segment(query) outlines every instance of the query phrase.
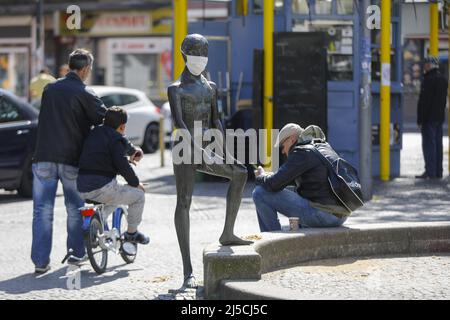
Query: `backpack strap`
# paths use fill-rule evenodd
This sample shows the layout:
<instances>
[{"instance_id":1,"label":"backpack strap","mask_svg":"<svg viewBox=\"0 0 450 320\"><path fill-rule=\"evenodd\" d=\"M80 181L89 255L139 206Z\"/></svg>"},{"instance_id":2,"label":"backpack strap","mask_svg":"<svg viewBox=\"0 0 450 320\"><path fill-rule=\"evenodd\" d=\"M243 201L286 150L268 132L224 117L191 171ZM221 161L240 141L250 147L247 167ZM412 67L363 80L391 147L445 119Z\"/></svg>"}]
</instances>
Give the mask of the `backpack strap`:
<instances>
[{"instance_id":1,"label":"backpack strap","mask_svg":"<svg viewBox=\"0 0 450 320\"><path fill-rule=\"evenodd\" d=\"M328 159L318 150L317 149L314 144L310 144L302 146L302 148L307 149L312 151L327 168L329 172L329 173L334 171L334 169L332 166L332 165Z\"/></svg>"}]
</instances>

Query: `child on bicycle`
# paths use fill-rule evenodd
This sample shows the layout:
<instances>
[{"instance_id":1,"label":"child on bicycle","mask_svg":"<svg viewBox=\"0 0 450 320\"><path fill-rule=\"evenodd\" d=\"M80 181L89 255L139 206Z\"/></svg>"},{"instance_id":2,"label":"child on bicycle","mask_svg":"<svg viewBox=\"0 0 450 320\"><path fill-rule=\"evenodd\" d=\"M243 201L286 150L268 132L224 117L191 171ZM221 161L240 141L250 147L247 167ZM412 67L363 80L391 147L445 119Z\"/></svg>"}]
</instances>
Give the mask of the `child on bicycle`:
<instances>
[{"instance_id":1,"label":"child on bicycle","mask_svg":"<svg viewBox=\"0 0 450 320\"><path fill-rule=\"evenodd\" d=\"M125 131L127 119L127 113L125 109L118 107L112 107L107 110L103 125L98 126L93 129L85 141L79 163L79 172L77 180L77 187L81 197L82 198L105 204L106 209L110 208L111 212L117 205L128 205L128 217L127 215L128 228L124 235L126 241L142 244L149 244L149 237L138 231L138 227L141 222L145 200L145 191L143 187L130 164L126 154L126 141L123 135ZM125 178L127 185L119 184L115 178L118 174Z\"/></svg>"}]
</instances>

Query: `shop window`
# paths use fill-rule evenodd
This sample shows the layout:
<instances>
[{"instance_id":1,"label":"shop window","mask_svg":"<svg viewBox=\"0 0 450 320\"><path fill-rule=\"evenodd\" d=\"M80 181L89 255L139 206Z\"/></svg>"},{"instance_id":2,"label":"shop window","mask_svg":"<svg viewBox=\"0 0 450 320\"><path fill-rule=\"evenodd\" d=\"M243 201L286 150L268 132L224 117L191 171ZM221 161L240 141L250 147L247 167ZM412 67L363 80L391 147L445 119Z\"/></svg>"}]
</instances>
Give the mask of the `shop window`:
<instances>
[{"instance_id":1,"label":"shop window","mask_svg":"<svg viewBox=\"0 0 450 320\"><path fill-rule=\"evenodd\" d=\"M309 14L309 11L308 0L293 0L292 3L292 12L295 14Z\"/></svg>"},{"instance_id":2,"label":"shop window","mask_svg":"<svg viewBox=\"0 0 450 320\"><path fill-rule=\"evenodd\" d=\"M264 0L253 0L253 13L257 14L261 14L263 13L264 5ZM278 12L282 10L284 5L284 1L282 0L273 0L274 2L274 6L275 12Z\"/></svg>"},{"instance_id":3,"label":"shop window","mask_svg":"<svg viewBox=\"0 0 450 320\"><path fill-rule=\"evenodd\" d=\"M23 120L23 119L16 105L9 101L5 98L0 96L0 123L4 123L18 121Z\"/></svg>"},{"instance_id":4,"label":"shop window","mask_svg":"<svg viewBox=\"0 0 450 320\"><path fill-rule=\"evenodd\" d=\"M420 89L422 73L423 47L423 40L419 39L406 39L403 48L403 71L402 80L404 87L404 93L420 93Z\"/></svg>"},{"instance_id":5,"label":"shop window","mask_svg":"<svg viewBox=\"0 0 450 320\"><path fill-rule=\"evenodd\" d=\"M353 10L354 0L337 0L337 12L338 14L349 15L353 14Z\"/></svg>"},{"instance_id":6,"label":"shop window","mask_svg":"<svg viewBox=\"0 0 450 320\"><path fill-rule=\"evenodd\" d=\"M353 49L354 45L353 40L353 26L352 22L330 21L316 20L314 21L302 24L300 23L294 26L294 31L311 32L313 31L324 32L326 36L328 70L328 80L333 81L353 81Z\"/></svg>"},{"instance_id":7,"label":"shop window","mask_svg":"<svg viewBox=\"0 0 450 320\"><path fill-rule=\"evenodd\" d=\"M322 1L316 1L315 4L315 13L319 15L330 15L332 12L332 1L320 0Z\"/></svg>"},{"instance_id":8,"label":"shop window","mask_svg":"<svg viewBox=\"0 0 450 320\"><path fill-rule=\"evenodd\" d=\"M372 48L372 80L375 81L380 81L381 79L381 68L380 53L380 49L378 48ZM391 49L391 81L397 81L396 71L397 69L396 58L394 49Z\"/></svg>"}]
</instances>

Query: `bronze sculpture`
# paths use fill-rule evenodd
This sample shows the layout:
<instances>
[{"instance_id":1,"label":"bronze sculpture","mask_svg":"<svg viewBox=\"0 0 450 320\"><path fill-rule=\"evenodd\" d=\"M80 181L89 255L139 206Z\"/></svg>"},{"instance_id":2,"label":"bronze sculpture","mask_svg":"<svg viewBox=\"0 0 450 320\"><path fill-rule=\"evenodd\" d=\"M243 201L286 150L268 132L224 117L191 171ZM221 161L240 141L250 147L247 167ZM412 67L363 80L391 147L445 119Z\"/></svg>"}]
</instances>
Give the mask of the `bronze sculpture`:
<instances>
[{"instance_id":1,"label":"bronze sculpture","mask_svg":"<svg viewBox=\"0 0 450 320\"><path fill-rule=\"evenodd\" d=\"M219 118L217 106L217 88L215 83L209 81L200 73L205 69L208 57L208 42L204 37L198 34L191 34L186 37L182 43L181 50L186 66L180 78L168 88L168 94L170 106L174 123L177 130L184 129L195 152L205 153L204 143L200 146L194 140L194 122L200 121L203 131L213 128L219 129L224 137L224 132ZM177 201L175 216L175 225L183 263L184 278L183 287L188 288L193 288L197 287L191 264L189 237L189 213L192 197L195 175L196 171L228 178L231 182L227 193L226 214L224 229L219 241L223 245L247 245L252 243L236 236L233 231L236 218L240 205L243 191L247 178L247 171L244 165L238 164L214 163L208 164L202 160L201 164L189 163L174 164L174 172L176 181ZM225 153L227 148L222 146Z\"/></svg>"}]
</instances>

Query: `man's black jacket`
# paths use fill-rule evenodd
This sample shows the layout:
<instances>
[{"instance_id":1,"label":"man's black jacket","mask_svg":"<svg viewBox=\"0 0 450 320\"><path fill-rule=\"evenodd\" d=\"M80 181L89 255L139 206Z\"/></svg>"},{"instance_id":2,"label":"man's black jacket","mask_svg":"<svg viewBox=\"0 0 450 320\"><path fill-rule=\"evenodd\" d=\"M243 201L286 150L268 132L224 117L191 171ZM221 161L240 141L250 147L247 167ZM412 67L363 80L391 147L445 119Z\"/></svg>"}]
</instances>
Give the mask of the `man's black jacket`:
<instances>
[{"instance_id":1,"label":"man's black jacket","mask_svg":"<svg viewBox=\"0 0 450 320\"><path fill-rule=\"evenodd\" d=\"M320 160L316 154L304 147L302 143L299 143L292 147L288 155L286 162L281 166L277 172L257 177L256 184L261 185L267 190L273 192L277 192L282 190L295 181L297 193L302 197L310 201L312 206L329 212L348 215L348 213L337 201L331 190L328 180L328 172L327 168ZM326 153L326 157L332 161L338 158L338 156L328 143L322 143L320 146L321 151Z\"/></svg>"},{"instance_id":2,"label":"man's black jacket","mask_svg":"<svg viewBox=\"0 0 450 320\"><path fill-rule=\"evenodd\" d=\"M424 78L421 85L421 90L418 103L417 120L418 125L429 123L443 123L445 119L445 109L447 101L447 97L448 83L445 77L436 69L432 69L424 75Z\"/></svg>"},{"instance_id":3,"label":"man's black jacket","mask_svg":"<svg viewBox=\"0 0 450 320\"><path fill-rule=\"evenodd\" d=\"M79 162L79 178L84 175L94 176L93 179L97 176L107 177L113 179L118 174L124 177L130 186L137 187L139 184L139 180L128 161L126 156L127 140L122 135L112 128L104 124L93 129L85 141L82 153ZM83 186L78 185L79 190L84 190ZM85 181L91 186L94 182Z\"/></svg>"},{"instance_id":4,"label":"man's black jacket","mask_svg":"<svg viewBox=\"0 0 450 320\"><path fill-rule=\"evenodd\" d=\"M103 103L93 91L87 86L82 81L77 74L73 72L69 72L65 77L47 85L43 92L41 108L39 118L36 147L33 160L35 162L52 162L65 164L74 166L78 166L78 163L84 141L89 133L92 126L101 124L106 112L106 108ZM130 143L127 150L129 155L134 152L134 148Z\"/></svg>"}]
</instances>

